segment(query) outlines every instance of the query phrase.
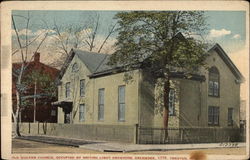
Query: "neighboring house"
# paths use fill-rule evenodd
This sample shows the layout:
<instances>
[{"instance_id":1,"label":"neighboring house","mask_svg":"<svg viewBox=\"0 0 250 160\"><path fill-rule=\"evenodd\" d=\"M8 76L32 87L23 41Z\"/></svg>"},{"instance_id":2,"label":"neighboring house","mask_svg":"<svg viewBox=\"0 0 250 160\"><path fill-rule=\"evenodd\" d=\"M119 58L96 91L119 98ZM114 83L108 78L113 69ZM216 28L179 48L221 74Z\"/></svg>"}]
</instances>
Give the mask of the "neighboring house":
<instances>
[{"instance_id":1,"label":"neighboring house","mask_svg":"<svg viewBox=\"0 0 250 160\"><path fill-rule=\"evenodd\" d=\"M21 122L34 122L34 97L35 97L36 109L36 121L41 122L47 122L56 123L57 121L57 107L51 105L51 102L56 101L57 99L56 95L52 96L48 95L48 93L44 94L41 89L45 89L38 86L35 89L35 85L32 82L26 86L25 87L24 91L22 94L22 98L26 100L21 100L23 104L23 106L19 114L21 115L19 117ZM35 53L34 57L34 61L31 61L28 65L23 74L22 78L22 82L25 83L25 81L30 81L29 77L32 73L36 73L47 76L51 79L52 82L56 79L59 72L59 70L44 64L40 62L40 53ZM16 108L16 84L18 73L21 67L21 63L13 63L12 66L13 73L12 76L12 99L14 111ZM34 96L34 95L36 91L36 96Z\"/></svg>"},{"instance_id":2,"label":"neighboring house","mask_svg":"<svg viewBox=\"0 0 250 160\"><path fill-rule=\"evenodd\" d=\"M119 127L134 126L156 128L160 128L164 125L161 113L157 111L161 102L158 97L161 96L162 91L160 85L154 83L155 78L142 67L137 68L132 72L133 80L127 84L124 80L124 72L121 67L112 67L107 65L110 55L106 54L100 54L78 50L72 50L67 64L61 72L60 82L58 85L58 101L52 104L59 106L58 111L58 123L65 123L78 124L89 126L93 125L105 128L100 132L105 132L109 135L108 128L114 126ZM208 50L209 55L206 60L209 69L200 68L199 74L187 78L183 73L172 73L171 80L172 80L169 98L170 115L169 120L169 128L197 127L228 128L238 128L240 120L239 118L240 108L240 84L244 78L226 54L219 44L216 44Z\"/></svg>"}]
</instances>

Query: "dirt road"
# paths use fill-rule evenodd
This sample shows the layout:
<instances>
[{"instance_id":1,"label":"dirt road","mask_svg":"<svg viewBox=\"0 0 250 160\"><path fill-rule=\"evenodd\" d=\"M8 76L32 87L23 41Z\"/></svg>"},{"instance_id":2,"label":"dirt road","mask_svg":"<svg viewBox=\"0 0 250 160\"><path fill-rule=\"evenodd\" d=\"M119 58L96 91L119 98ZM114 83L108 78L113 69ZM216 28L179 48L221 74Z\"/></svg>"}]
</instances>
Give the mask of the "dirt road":
<instances>
[{"instance_id":1,"label":"dirt road","mask_svg":"<svg viewBox=\"0 0 250 160\"><path fill-rule=\"evenodd\" d=\"M75 147L65 146L53 144L49 144L31 141L18 139L13 139L12 144L12 153L69 153L90 154L120 154L122 153L108 152L101 152L90 150ZM245 146L244 148L226 148L206 149L199 149L206 154L228 155L242 155L246 154L245 150L246 150ZM160 154L164 155L173 154L189 154L196 150L177 150L173 151L149 151L137 152L123 153L126 154L155 154L159 155Z\"/></svg>"}]
</instances>

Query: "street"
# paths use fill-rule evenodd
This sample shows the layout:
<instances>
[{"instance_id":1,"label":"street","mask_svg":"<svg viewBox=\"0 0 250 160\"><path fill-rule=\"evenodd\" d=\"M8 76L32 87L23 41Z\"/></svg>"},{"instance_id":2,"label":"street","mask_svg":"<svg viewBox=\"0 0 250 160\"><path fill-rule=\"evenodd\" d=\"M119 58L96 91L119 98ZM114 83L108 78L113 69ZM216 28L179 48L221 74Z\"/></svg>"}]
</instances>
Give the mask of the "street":
<instances>
[{"instance_id":1,"label":"street","mask_svg":"<svg viewBox=\"0 0 250 160\"><path fill-rule=\"evenodd\" d=\"M102 152L75 147L60 145L43 143L19 139L13 139L12 142L12 153L16 154L23 153L69 153L90 154L121 154L121 152ZM246 150L245 146L240 148L225 148L205 149L199 149L199 151L201 151L205 153L205 154L228 155L245 155L246 153L245 149ZM151 154L149 155L155 154L159 155L160 154L164 155L177 154L189 154L198 150L171 150L167 151L151 151L131 152L126 152L122 154Z\"/></svg>"}]
</instances>

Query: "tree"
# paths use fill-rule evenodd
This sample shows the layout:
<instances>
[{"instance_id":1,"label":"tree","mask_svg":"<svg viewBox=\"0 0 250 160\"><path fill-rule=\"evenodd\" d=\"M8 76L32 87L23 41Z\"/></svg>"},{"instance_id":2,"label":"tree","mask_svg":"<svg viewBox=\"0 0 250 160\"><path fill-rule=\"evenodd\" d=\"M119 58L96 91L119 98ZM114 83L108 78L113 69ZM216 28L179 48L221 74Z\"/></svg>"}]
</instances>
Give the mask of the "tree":
<instances>
[{"instance_id":1,"label":"tree","mask_svg":"<svg viewBox=\"0 0 250 160\"><path fill-rule=\"evenodd\" d=\"M26 88L26 91L30 91L22 97L22 101L24 102L27 101L26 105L27 103L28 105L30 99L33 98L34 116L33 122L36 122L36 112L37 100L44 98L49 99L56 96L56 92L57 88L55 82L52 78L52 77L45 73L44 73L40 70L41 71L35 70L34 70L27 74L26 73L24 80L23 78L23 83Z\"/></svg>"},{"instance_id":2,"label":"tree","mask_svg":"<svg viewBox=\"0 0 250 160\"><path fill-rule=\"evenodd\" d=\"M14 121L15 131L15 136L21 136L19 129L19 116L20 110L26 105L23 105L22 100L23 93L25 92L26 88L26 87L23 83L23 78L25 71L34 57L34 54L39 50L41 46L44 42L48 35L48 29L43 32L43 37L42 34L41 34L34 37L33 38L28 36L28 32L31 18L29 12L27 12L27 16L16 15L12 14L12 24L16 37L16 42L12 43L17 43L18 47L19 48L13 51L12 50L12 55L18 55L21 62L20 61L20 65L17 69L13 67L12 73L14 82L16 101L16 108L12 107L12 116ZM24 39L22 39L19 33L19 31L15 22L15 17L23 18L21 19L26 22L25 30L25 34ZM33 52L29 52L31 46L34 47ZM47 26L45 21L42 22Z\"/></svg>"},{"instance_id":3,"label":"tree","mask_svg":"<svg viewBox=\"0 0 250 160\"><path fill-rule=\"evenodd\" d=\"M143 66L157 77L163 79L163 102L164 106L163 113L163 126L166 130L168 127L169 111L169 97L171 73L174 72L181 72L187 75L196 71L200 66L204 65L204 60L206 56L205 50L207 45L203 41L192 37L194 35L202 35L206 30L205 16L203 12L195 11L133 11L129 12L121 12L116 14L115 19L117 19L119 24L117 42L115 45L116 49L117 49L110 59L110 65L124 64L127 71L132 70L135 65L140 63L145 59ZM187 35L186 39L183 35Z\"/></svg>"},{"instance_id":4,"label":"tree","mask_svg":"<svg viewBox=\"0 0 250 160\"><path fill-rule=\"evenodd\" d=\"M65 26L59 26L56 22L56 20L54 20L54 31L55 29L54 41L52 45L56 52L60 53L60 59L62 60L58 60L53 64L56 66L62 66L62 65L69 56L70 51L72 48L77 49L84 49L90 51L95 51L99 54L103 49L103 48L107 43L107 42L110 37L115 31L116 24L112 24L110 25L107 33L106 34L104 39L102 40L98 37L98 33L100 29L100 15L98 14L90 14L88 19L84 22L85 23L72 25L72 24Z\"/></svg>"}]
</instances>

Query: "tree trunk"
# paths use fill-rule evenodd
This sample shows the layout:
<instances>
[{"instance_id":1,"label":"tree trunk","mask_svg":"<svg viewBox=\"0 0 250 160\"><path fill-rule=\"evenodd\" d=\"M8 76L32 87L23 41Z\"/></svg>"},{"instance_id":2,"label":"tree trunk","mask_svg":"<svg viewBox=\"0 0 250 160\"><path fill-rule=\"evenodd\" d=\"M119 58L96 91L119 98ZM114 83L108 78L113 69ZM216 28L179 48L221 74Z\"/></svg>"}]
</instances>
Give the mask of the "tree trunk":
<instances>
[{"instance_id":1,"label":"tree trunk","mask_svg":"<svg viewBox=\"0 0 250 160\"><path fill-rule=\"evenodd\" d=\"M168 129L169 113L169 96L170 86L170 82L169 77L166 77L164 81L164 103L163 116L163 120L164 136L164 141L165 143L168 137Z\"/></svg>"},{"instance_id":2,"label":"tree trunk","mask_svg":"<svg viewBox=\"0 0 250 160\"><path fill-rule=\"evenodd\" d=\"M12 108L12 110L13 114L12 112L14 122L15 132L15 136L21 136L19 129L19 116L20 108L21 104L20 104L21 102L19 89L18 87L21 83L22 76L24 68L24 63L22 63L20 74L19 73L16 85L16 104L17 102L16 106L16 110L14 113L14 108Z\"/></svg>"},{"instance_id":3,"label":"tree trunk","mask_svg":"<svg viewBox=\"0 0 250 160\"><path fill-rule=\"evenodd\" d=\"M14 135L12 136L17 137L21 136L19 129L19 119L18 112L19 114L19 109L16 111L17 112L12 114L14 122Z\"/></svg>"}]
</instances>

